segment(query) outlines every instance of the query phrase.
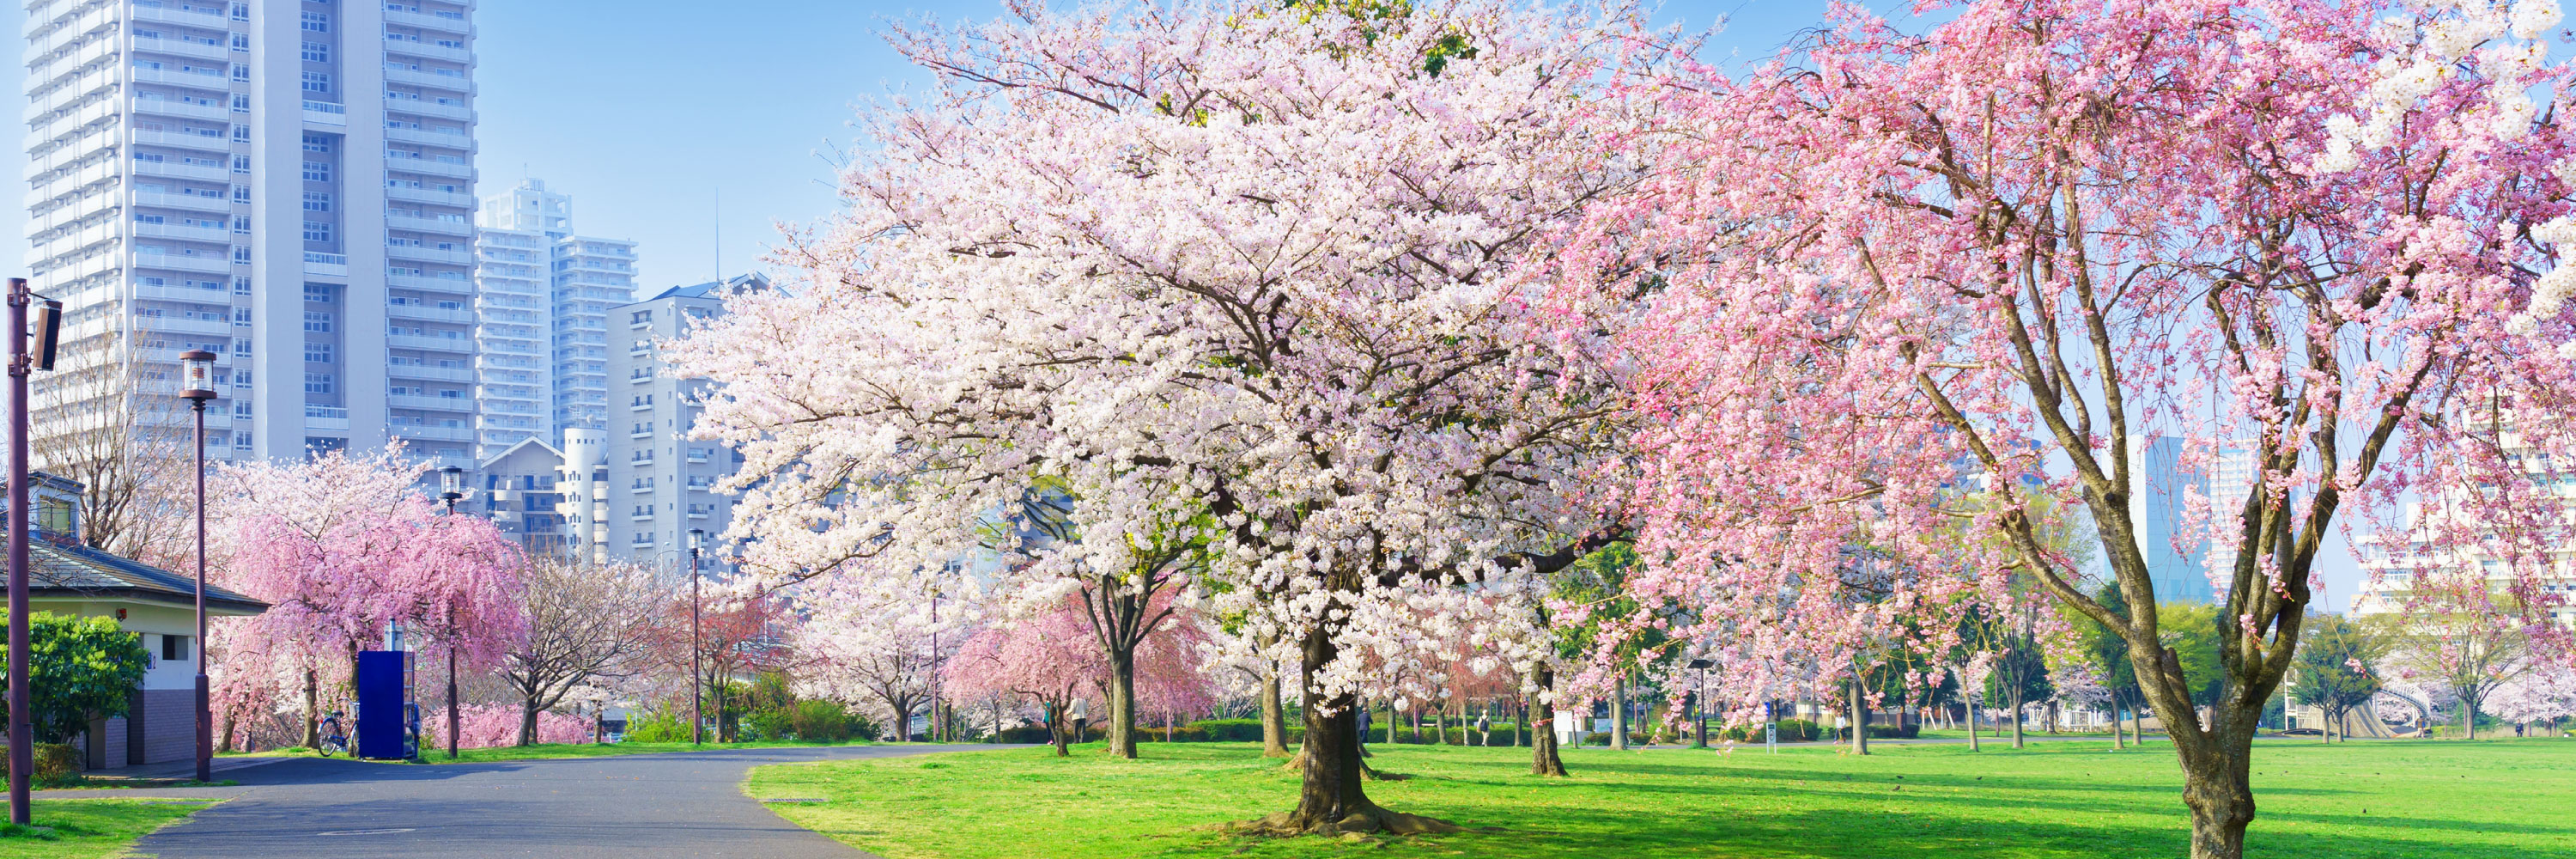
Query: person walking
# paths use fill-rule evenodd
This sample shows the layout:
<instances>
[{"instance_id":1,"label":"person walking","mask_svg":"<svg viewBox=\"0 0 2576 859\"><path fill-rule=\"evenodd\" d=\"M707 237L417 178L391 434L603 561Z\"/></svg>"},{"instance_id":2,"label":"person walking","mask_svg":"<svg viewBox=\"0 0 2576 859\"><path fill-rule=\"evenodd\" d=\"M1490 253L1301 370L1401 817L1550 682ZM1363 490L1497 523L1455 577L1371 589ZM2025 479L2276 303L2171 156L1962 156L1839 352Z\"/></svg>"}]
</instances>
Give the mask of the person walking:
<instances>
[{"instance_id":1,"label":"person walking","mask_svg":"<svg viewBox=\"0 0 2576 859\"><path fill-rule=\"evenodd\" d=\"M1070 718L1073 724L1072 740L1076 743L1087 742L1087 699L1076 698L1072 704Z\"/></svg>"},{"instance_id":2,"label":"person walking","mask_svg":"<svg viewBox=\"0 0 2576 859\"><path fill-rule=\"evenodd\" d=\"M1480 714L1476 724L1476 729L1479 736L1478 746L1490 746L1491 734L1491 728L1490 711Z\"/></svg>"}]
</instances>

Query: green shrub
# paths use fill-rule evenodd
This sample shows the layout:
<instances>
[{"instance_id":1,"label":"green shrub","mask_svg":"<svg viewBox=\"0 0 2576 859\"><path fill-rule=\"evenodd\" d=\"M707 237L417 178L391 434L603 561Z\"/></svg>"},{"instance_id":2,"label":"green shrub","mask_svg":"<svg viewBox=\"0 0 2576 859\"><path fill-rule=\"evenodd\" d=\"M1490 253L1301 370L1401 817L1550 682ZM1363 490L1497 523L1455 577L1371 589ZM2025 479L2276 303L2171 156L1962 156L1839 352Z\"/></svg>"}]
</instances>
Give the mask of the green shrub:
<instances>
[{"instance_id":1,"label":"green shrub","mask_svg":"<svg viewBox=\"0 0 2576 859\"><path fill-rule=\"evenodd\" d=\"M1189 723L1188 727L1197 729L1208 741L1227 742L1258 742L1262 740L1262 729L1259 719L1209 719Z\"/></svg>"},{"instance_id":2,"label":"green shrub","mask_svg":"<svg viewBox=\"0 0 2576 859\"><path fill-rule=\"evenodd\" d=\"M783 708L755 710L743 720L744 735L740 738L748 741L783 740L793 737L793 711Z\"/></svg>"},{"instance_id":3,"label":"green shrub","mask_svg":"<svg viewBox=\"0 0 2576 859\"><path fill-rule=\"evenodd\" d=\"M78 747L67 744L40 742L33 746L33 781L48 783L67 783L79 776L82 770L81 754ZM0 777L6 777L10 755L0 754Z\"/></svg>"},{"instance_id":4,"label":"green shrub","mask_svg":"<svg viewBox=\"0 0 2576 859\"><path fill-rule=\"evenodd\" d=\"M869 721L853 714L837 702L821 700L804 700L797 703L792 713L791 731L798 739L815 742L846 742L856 737L873 736L876 728Z\"/></svg>"},{"instance_id":5,"label":"green shrub","mask_svg":"<svg viewBox=\"0 0 2576 859\"><path fill-rule=\"evenodd\" d=\"M624 738L628 742L682 742L690 739L689 724L674 713L662 711L651 711L629 716Z\"/></svg>"}]
</instances>

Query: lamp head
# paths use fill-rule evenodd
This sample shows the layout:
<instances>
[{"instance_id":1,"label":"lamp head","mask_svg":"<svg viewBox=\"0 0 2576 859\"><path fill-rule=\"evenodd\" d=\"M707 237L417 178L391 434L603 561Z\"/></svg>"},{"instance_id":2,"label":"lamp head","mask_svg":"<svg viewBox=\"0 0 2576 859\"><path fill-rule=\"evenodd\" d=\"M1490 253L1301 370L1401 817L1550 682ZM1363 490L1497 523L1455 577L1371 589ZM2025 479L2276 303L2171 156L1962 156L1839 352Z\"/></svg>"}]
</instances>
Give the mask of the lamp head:
<instances>
[{"instance_id":1,"label":"lamp head","mask_svg":"<svg viewBox=\"0 0 2576 859\"><path fill-rule=\"evenodd\" d=\"M212 376L212 370L216 356L211 352L203 350L189 350L180 355L181 373L180 396L201 403L217 396Z\"/></svg>"},{"instance_id":2,"label":"lamp head","mask_svg":"<svg viewBox=\"0 0 2576 859\"><path fill-rule=\"evenodd\" d=\"M701 550L704 545L706 533L703 529L693 528L688 531L688 548L693 552Z\"/></svg>"},{"instance_id":3,"label":"lamp head","mask_svg":"<svg viewBox=\"0 0 2576 859\"><path fill-rule=\"evenodd\" d=\"M446 500L453 501L463 497L463 485L464 469L456 466L448 466L440 469L441 497Z\"/></svg>"}]
</instances>

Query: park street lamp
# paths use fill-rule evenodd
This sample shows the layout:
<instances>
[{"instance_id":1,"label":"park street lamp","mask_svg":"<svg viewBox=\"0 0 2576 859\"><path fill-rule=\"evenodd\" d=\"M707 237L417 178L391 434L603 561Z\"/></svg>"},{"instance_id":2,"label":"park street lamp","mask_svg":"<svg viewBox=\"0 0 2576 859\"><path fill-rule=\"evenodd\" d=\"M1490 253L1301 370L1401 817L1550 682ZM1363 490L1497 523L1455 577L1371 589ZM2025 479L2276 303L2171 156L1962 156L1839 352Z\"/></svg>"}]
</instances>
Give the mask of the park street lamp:
<instances>
[{"instance_id":1,"label":"park street lamp","mask_svg":"<svg viewBox=\"0 0 2576 859\"><path fill-rule=\"evenodd\" d=\"M692 587L692 703L693 713L692 740L693 746L702 745L704 723L703 719L704 679L701 662L700 615L700 557L705 537L705 530L694 528L688 531L688 547L691 563Z\"/></svg>"},{"instance_id":2,"label":"park street lamp","mask_svg":"<svg viewBox=\"0 0 2576 859\"><path fill-rule=\"evenodd\" d=\"M33 370L53 370L60 319L60 301L43 299L38 322L40 341L34 354L29 354L28 310L40 300L23 278L10 278L7 292L9 403L7 482L8 514L18 520L6 526L8 607L7 642L9 654L30 653L29 568L29 540L34 520L30 488L30 435L29 380ZM7 709L9 816L12 823L26 826L31 820L31 778L33 767L32 699L28 658L7 659Z\"/></svg>"},{"instance_id":3,"label":"park street lamp","mask_svg":"<svg viewBox=\"0 0 2576 859\"><path fill-rule=\"evenodd\" d=\"M196 779L201 782L211 781L211 761L212 747L210 682L207 670L206 572L207 566L205 484L205 412L208 401L217 396L212 377L215 354L204 350L188 350L181 355L181 396L191 402L194 427L196 561L195 622L196 670L194 676Z\"/></svg>"},{"instance_id":4,"label":"park street lamp","mask_svg":"<svg viewBox=\"0 0 2576 859\"><path fill-rule=\"evenodd\" d=\"M447 671L446 690L448 723L447 730L447 756L451 759L457 758L461 731L461 709L458 698L457 642L449 641L447 645ZM441 498L447 515L453 516L458 501L463 497L464 469L451 465L440 469ZM451 615L449 634L454 635L454 623Z\"/></svg>"}]
</instances>

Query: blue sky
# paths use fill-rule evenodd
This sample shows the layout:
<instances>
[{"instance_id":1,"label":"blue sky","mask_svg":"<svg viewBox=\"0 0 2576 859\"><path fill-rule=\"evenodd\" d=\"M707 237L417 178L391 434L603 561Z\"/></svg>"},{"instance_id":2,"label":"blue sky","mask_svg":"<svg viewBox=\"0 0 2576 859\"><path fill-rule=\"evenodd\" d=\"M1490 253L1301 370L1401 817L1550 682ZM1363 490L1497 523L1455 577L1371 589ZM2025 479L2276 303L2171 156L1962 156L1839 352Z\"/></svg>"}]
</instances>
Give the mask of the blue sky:
<instances>
[{"instance_id":1,"label":"blue sky","mask_svg":"<svg viewBox=\"0 0 2576 859\"><path fill-rule=\"evenodd\" d=\"M810 222L834 210L832 154L853 145L855 107L865 99L928 82L927 76L903 63L879 36L886 21L918 19L926 13L951 23L989 18L1002 10L997 2L927 3L910 0L736 0L712 5L699 0L484 0L477 11L480 194L494 193L530 175L574 197L574 224L582 233L640 241L643 291L746 271L778 238L777 224ZM1658 7L1656 21L1698 29L1729 19L1707 48L1711 58L1767 56L1798 30L1821 23L1822 0L1673 0ZM2331 607L2345 606L2359 575L2337 538L2326 551ZM0 227L14 258L23 257L24 208L0 206ZM0 4L0 25L15 34L24 24L20 3ZM23 92L24 66L11 62L4 73L7 92ZM1866 6L1898 17L1909 0L1864 0ZM20 175L24 150L10 145L11 175Z\"/></svg>"}]
</instances>

